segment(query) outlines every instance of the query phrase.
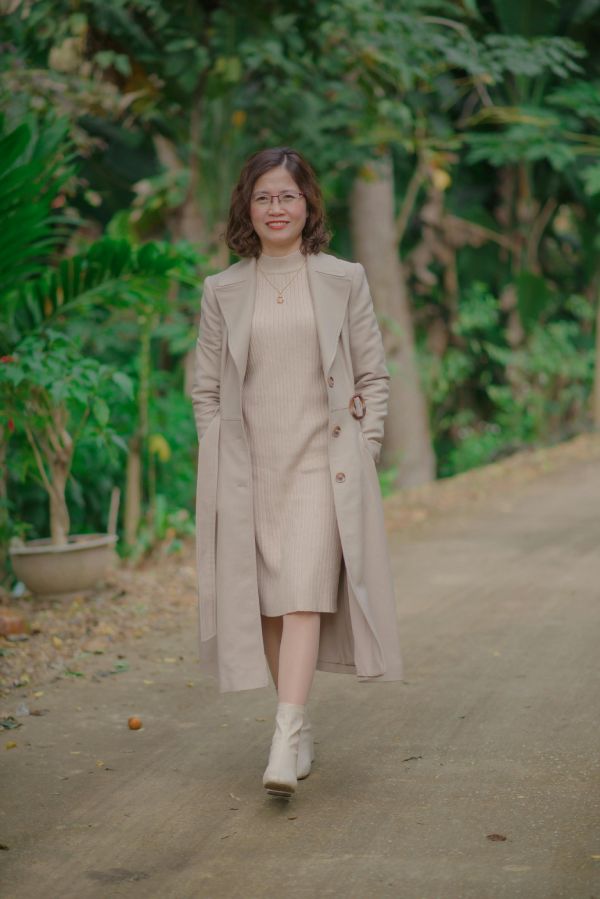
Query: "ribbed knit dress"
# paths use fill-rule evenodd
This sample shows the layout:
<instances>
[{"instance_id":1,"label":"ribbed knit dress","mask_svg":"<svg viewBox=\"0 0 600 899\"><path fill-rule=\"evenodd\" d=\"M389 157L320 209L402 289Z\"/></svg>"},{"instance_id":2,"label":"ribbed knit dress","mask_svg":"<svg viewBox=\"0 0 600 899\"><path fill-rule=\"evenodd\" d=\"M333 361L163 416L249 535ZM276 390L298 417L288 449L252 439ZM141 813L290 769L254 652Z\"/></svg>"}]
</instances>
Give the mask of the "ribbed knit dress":
<instances>
[{"instance_id":1,"label":"ribbed knit dress","mask_svg":"<svg viewBox=\"0 0 600 899\"><path fill-rule=\"evenodd\" d=\"M328 462L328 428L329 420L327 388L322 366L313 306L305 266L283 292L284 302L277 303L277 291L260 272L262 268L276 288L283 288L305 262L303 254L298 250L280 257L261 254L257 263L256 293L246 373L242 393L242 410L251 454L258 585L261 615L276 616L295 611L335 612L342 553Z\"/></svg>"}]
</instances>

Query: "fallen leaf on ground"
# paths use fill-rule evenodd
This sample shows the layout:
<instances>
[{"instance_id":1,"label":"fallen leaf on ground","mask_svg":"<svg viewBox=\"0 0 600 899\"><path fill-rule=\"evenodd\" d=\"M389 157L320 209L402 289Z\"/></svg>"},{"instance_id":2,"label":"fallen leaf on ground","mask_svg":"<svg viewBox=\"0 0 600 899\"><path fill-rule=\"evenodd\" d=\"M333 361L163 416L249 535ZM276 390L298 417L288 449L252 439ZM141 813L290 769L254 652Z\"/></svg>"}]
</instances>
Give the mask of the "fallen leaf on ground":
<instances>
[{"instance_id":1,"label":"fallen leaf on ground","mask_svg":"<svg viewBox=\"0 0 600 899\"><path fill-rule=\"evenodd\" d=\"M7 729L12 729L23 726L22 722L18 722L12 715L8 717L0 720L0 727Z\"/></svg>"},{"instance_id":2,"label":"fallen leaf on ground","mask_svg":"<svg viewBox=\"0 0 600 899\"><path fill-rule=\"evenodd\" d=\"M113 667L114 672L119 672L129 670L129 662L125 661L118 661Z\"/></svg>"}]
</instances>

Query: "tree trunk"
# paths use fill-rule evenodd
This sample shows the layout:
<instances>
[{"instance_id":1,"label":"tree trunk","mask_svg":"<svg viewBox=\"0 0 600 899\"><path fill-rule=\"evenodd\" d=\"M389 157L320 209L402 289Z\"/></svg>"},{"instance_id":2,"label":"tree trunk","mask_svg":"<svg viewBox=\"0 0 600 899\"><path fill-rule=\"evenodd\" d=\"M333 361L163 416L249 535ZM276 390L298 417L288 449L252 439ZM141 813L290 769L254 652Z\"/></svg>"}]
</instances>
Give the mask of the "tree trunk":
<instances>
[{"instance_id":1,"label":"tree trunk","mask_svg":"<svg viewBox=\"0 0 600 899\"><path fill-rule=\"evenodd\" d=\"M593 417L593 426L595 431L600 431L600 297L597 302L596 325L595 360L594 386L592 415Z\"/></svg>"},{"instance_id":2,"label":"tree trunk","mask_svg":"<svg viewBox=\"0 0 600 899\"><path fill-rule=\"evenodd\" d=\"M364 265L383 336L387 362L391 377L390 402L386 421L382 461L384 466L396 465L398 469L397 487L406 487L427 483L435 478L435 459L432 447L426 402L419 379L410 306L396 238L393 172L391 158L387 155L364 166L355 181L350 200L352 238L356 258Z\"/></svg>"},{"instance_id":3,"label":"tree trunk","mask_svg":"<svg viewBox=\"0 0 600 899\"><path fill-rule=\"evenodd\" d=\"M7 573L8 549L8 474L6 459L7 461L8 435L0 424L0 585L3 583Z\"/></svg>"},{"instance_id":4,"label":"tree trunk","mask_svg":"<svg viewBox=\"0 0 600 899\"><path fill-rule=\"evenodd\" d=\"M192 109L190 118L189 161L187 166L180 156L174 143L160 134L154 135L154 145L157 156L163 167L169 171L181 171L188 167L189 173L189 183L183 203L176 209L169 210L167 217L174 241L184 239L204 247L207 241L207 230L204 216L199 201L200 159L197 148L200 140L201 114L200 104L196 102Z\"/></svg>"},{"instance_id":5,"label":"tree trunk","mask_svg":"<svg viewBox=\"0 0 600 899\"><path fill-rule=\"evenodd\" d=\"M133 546L136 540L141 514L142 480L141 447L141 440L138 432L129 443L129 450L127 458L124 515L124 532L126 545Z\"/></svg>"},{"instance_id":6,"label":"tree trunk","mask_svg":"<svg viewBox=\"0 0 600 899\"><path fill-rule=\"evenodd\" d=\"M57 545L67 544L70 528L70 520L66 497L66 486L69 478L74 452L73 440L67 429L67 409L63 406L58 406L53 413L53 425L47 428L46 434L41 441L42 451L45 457L50 477L50 481L48 490L50 503L50 531L52 544Z\"/></svg>"},{"instance_id":7,"label":"tree trunk","mask_svg":"<svg viewBox=\"0 0 600 899\"><path fill-rule=\"evenodd\" d=\"M53 545L63 545L67 543L70 529L70 521L65 494L68 477L68 470L62 460L54 459L50 464L52 483L52 488L49 494L50 506L50 527L51 541Z\"/></svg>"}]
</instances>

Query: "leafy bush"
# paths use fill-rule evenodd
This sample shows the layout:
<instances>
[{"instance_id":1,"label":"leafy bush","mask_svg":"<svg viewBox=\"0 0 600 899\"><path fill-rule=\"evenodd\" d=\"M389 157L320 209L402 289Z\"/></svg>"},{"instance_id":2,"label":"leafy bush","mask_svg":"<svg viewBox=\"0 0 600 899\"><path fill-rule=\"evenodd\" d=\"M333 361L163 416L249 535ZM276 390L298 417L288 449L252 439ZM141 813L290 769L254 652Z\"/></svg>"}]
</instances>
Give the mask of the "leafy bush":
<instances>
[{"instance_id":1,"label":"leafy bush","mask_svg":"<svg viewBox=\"0 0 600 899\"><path fill-rule=\"evenodd\" d=\"M594 368L594 342L589 324L590 304L583 297L572 296L560 304L570 317L566 319L530 321L527 334L516 349L508 345L506 323L498 301L484 284L477 282L466 292L459 305L457 320L452 329L453 341L441 358L434 356L422 343L419 348L422 375L429 401L439 463L439 475L444 477L484 464L525 446L554 443L586 428L588 400L593 386Z\"/></svg>"}]
</instances>

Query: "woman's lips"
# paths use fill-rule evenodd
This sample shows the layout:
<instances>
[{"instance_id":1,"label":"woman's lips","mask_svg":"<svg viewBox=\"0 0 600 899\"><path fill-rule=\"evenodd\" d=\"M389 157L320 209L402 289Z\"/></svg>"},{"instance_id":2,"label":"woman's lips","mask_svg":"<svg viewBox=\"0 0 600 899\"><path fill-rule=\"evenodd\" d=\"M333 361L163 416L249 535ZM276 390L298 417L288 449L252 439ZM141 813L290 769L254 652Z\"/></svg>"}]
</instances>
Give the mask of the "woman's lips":
<instances>
[{"instance_id":1,"label":"woman's lips","mask_svg":"<svg viewBox=\"0 0 600 899\"><path fill-rule=\"evenodd\" d=\"M274 230L279 230L287 226L288 222L286 221L276 221L274 222L267 222L268 227L269 227Z\"/></svg>"}]
</instances>

